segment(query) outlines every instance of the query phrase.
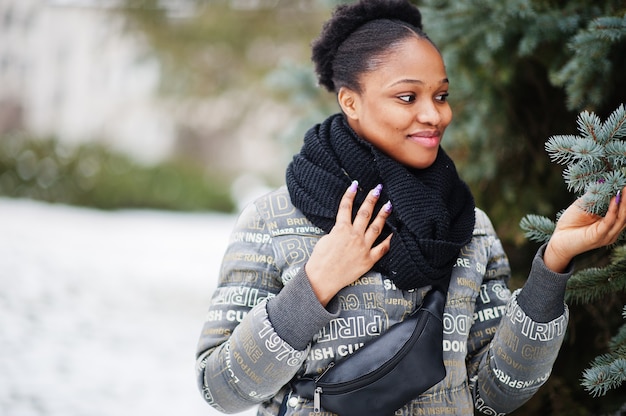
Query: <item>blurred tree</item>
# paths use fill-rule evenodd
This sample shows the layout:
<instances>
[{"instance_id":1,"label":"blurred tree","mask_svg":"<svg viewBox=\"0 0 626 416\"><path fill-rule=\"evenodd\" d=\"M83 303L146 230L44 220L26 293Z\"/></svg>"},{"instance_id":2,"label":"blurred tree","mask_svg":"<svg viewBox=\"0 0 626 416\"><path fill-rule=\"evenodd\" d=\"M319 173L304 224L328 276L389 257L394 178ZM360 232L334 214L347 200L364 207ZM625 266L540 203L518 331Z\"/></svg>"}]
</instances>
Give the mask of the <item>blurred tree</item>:
<instances>
[{"instance_id":1,"label":"blurred tree","mask_svg":"<svg viewBox=\"0 0 626 416\"><path fill-rule=\"evenodd\" d=\"M131 30L136 30L144 36L162 62L165 74L162 86L163 92L186 97L212 95L232 89L244 88L256 85L261 77L284 60L302 61L308 59L308 44L318 29L325 8L320 1L289 1L237 0L189 1L193 7L190 12L180 15L176 13L176 1L170 9L167 2L156 0L125 0L123 9Z\"/></svg>"},{"instance_id":2,"label":"blurred tree","mask_svg":"<svg viewBox=\"0 0 626 416\"><path fill-rule=\"evenodd\" d=\"M327 112L334 99L316 88L310 58L310 45L332 5L330 0L215 0L211 1L189 0L185 4L194 6L181 15L176 9L177 2L173 2L174 9L165 7L169 3L157 0L125 0L122 10L128 23L128 28L144 37L162 64L162 79L161 92L171 100L179 100L183 105L219 97L233 109L220 123L219 131L211 137L210 132L195 131L195 141L214 141L213 146L228 146L229 141L223 139L242 126L258 120L254 116L264 103L271 101L286 103L290 116L286 118L277 138L286 148L295 151L303 135L304 126L318 114ZM275 154L277 167L287 163ZM282 171L275 176L282 179Z\"/></svg>"}]
</instances>

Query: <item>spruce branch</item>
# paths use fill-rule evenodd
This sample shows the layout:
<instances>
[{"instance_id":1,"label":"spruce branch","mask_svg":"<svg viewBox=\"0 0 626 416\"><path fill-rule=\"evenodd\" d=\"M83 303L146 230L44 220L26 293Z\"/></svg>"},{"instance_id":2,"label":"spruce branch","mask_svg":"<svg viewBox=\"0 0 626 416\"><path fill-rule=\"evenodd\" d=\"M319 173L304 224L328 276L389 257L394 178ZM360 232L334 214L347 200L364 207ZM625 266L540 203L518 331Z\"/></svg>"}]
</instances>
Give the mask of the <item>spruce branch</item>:
<instances>
[{"instance_id":1,"label":"spruce branch","mask_svg":"<svg viewBox=\"0 0 626 416\"><path fill-rule=\"evenodd\" d=\"M623 103L607 118L602 128L602 136L611 137L615 139L621 139L626 137L626 111Z\"/></svg>"},{"instance_id":2,"label":"spruce branch","mask_svg":"<svg viewBox=\"0 0 626 416\"><path fill-rule=\"evenodd\" d=\"M626 39L626 16L599 16L594 19L584 28L577 28L577 33L571 37L567 45L572 54L568 62L559 69L550 74L551 80L557 85L563 86L568 94L568 105L569 109L582 108L591 105L602 105L608 89L611 88L609 75L617 70L614 60L610 54Z\"/></svg>"},{"instance_id":3,"label":"spruce branch","mask_svg":"<svg viewBox=\"0 0 626 416\"><path fill-rule=\"evenodd\" d=\"M610 390L619 387L622 383L626 381L626 325L623 325L615 336L610 340L609 344L610 352L597 357L593 361L590 368L584 370L581 384L592 396L596 397L604 395ZM624 307L622 315L626 320L626 307Z\"/></svg>"},{"instance_id":4,"label":"spruce branch","mask_svg":"<svg viewBox=\"0 0 626 416\"><path fill-rule=\"evenodd\" d=\"M613 337L609 343L609 348L612 350L617 350L621 348L626 348L626 325L623 325L619 330L617 334ZM626 319L626 306L623 311L623 318Z\"/></svg>"},{"instance_id":5,"label":"spruce branch","mask_svg":"<svg viewBox=\"0 0 626 416\"><path fill-rule=\"evenodd\" d=\"M614 192L614 185L621 183L615 181L612 174L608 174L605 178L601 178L587 185L586 189L580 200L579 206L592 214L604 216L603 215L607 212L610 200ZM621 189L623 185L622 186L616 189Z\"/></svg>"},{"instance_id":6,"label":"spruce branch","mask_svg":"<svg viewBox=\"0 0 626 416\"><path fill-rule=\"evenodd\" d=\"M545 147L551 161L564 166L563 177L569 191L575 193L578 199L577 205L591 214L605 215L607 211L612 197L626 186L626 126L626 109L622 103L604 122L593 113L585 111L579 114L577 121L579 135L559 135L550 137L547 141ZM603 267L593 267L578 271L567 281L566 301L586 303L597 301L618 292L626 292L626 233L622 232L614 246L608 248L611 252L610 264ZM607 391L620 386L626 379L626 324L624 324L608 345L609 352L596 358L583 373L581 384L593 397L605 395ZM529 214L522 219L520 226L528 239L540 242L547 242L553 233L556 225L547 217ZM584 34L589 37L600 36L599 32ZM622 315L626 320L626 305L622 310ZM602 24L617 24L613 21Z\"/></svg>"},{"instance_id":7,"label":"spruce branch","mask_svg":"<svg viewBox=\"0 0 626 416\"><path fill-rule=\"evenodd\" d=\"M573 192L578 195L584 194L587 188L592 184L602 183L604 180L603 175L605 171L605 164L600 160L587 160L571 163L564 170L563 175L569 191Z\"/></svg>"},{"instance_id":8,"label":"spruce branch","mask_svg":"<svg viewBox=\"0 0 626 416\"><path fill-rule=\"evenodd\" d=\"M605 297L621 291L626 291L626 246L619 246L614 248L611 258L611 263L603 268L589 268L578 271L567 281L566 301L578 303L589 303L600 300Z\"/></svg>"},{"instance_id":9,"label":"spruce branch","mask_svg":"<svg viewBox=\"0 0 626 416\"><path fill-rule=\"evenodd\" d=\"M597 136L597 132L602 129L602 122L600 118L596 115L587 111L582 111L579 115L577 122L578 126L578 129L582 136L582 139L591 139L596 142L598 142Z\"/></svg>"},{"instance_id":10,"label":"spruce branch","mask_svg":"<svg viewBox=\"0 0 626 416\"><path fill-rule=\"evenodd\" d=\"M608 208L611 198L626 185L626 125L626 107L622 103L604 122L594 113L586 111L580 113L577 119L579 135L553 135L546 141L545 148L551 161L565 166L563 177L569 191L574 192L581 200L580 206L592 214L604 215ZM545 233L551 234L554 229L544 217L530 215L523 218L520 226L531 240L544 242L550 238ZM625 240L623 234L620 239Z\"/></svg>"},{"instance_id":11,"label":"spruce branch","mask_svg":"<svg viewBox=\"0 0 626 416\"><path fill-rule=\"evenodd\" d=\"M603 146L593 138L585 136L581 137L572 135L561 135L557 136L553 136L549 142L545 146L551 160L554 162L564 165L578 161L594 160L593 159L604 156Z\"/></svg>"},{"instance_id":12,"label":"spruce branch","mask_svg":"<svg viewBox=\"0 0 626 416\"><path fill-rule=\"evenodd\" d=\"M626 37L626 15L622 18L615 16L606 16L597 18L590 22L589 27L590 33L594 34L596 38L607 40L611 42L616 42Z\"/></svg>"},{"instance_id":13,"label":"spruce branch","mask_svg":"<svg viewBox=\"0 0 626 416\"><path fill-rule=\"evenodd\" d=\"M591 367L584 370L581 384L592 396L596 397L604 395L610 390L620 386L626 379L626 357L626 348L622 348L613 353L609 353L598 357L592 362Z\"/></svg>"},{"instance_id":14,"label":"spruce branch","mask_svg":"<svg viewBox=\"0 0 626 416\"><path fill-rule=\"evenodd\" d=\"M525 233L525 237L532 241L543 243L548 241L553 233L556 225L554 221L546 217L533 214L529 214L521 219L520 226Z\"/></svg>"},{"instance_id":15,"label":"spruce branch","mask_svg":"<svg viewBox=\"0 0 626 416\"><path fill-rule=\"evenodd\" d=\"M577 154L572 147L572 143L575 142L578 136L572 135L555 135L546 143L545 147L551 161L562 165L566 165L570 163L578 160Z\"/></svg>"},{"instance_id":16,"label":"spruce branch","mask_svg":"<svg viewBox=\"0 0 626 416\"><path fill-rule=\"evenodd\" d=\"M608 143L605 148L606 155L608 159L610 164L614 166L619 166L626 165L626 142L619 140L615 140Z\"/></svg>"},{"instance_id":17,"label":"spruce branch","mask_svg":"<svg viewBox=\"0 0 626 416\"><path fill-rule=\"evenodd\" d=\"M550 137L546 143L545 148L552 161L567 166L562 173L569 190L583 197L585 208L591 213L601 215L605 214L612 196L626 185L626 142L622 139L626 138L626 109L622 103L603 123L599 117L593 113L586 111L580 112L577 122L580 135L559 135Z\"/></svg>"}]
</instances>

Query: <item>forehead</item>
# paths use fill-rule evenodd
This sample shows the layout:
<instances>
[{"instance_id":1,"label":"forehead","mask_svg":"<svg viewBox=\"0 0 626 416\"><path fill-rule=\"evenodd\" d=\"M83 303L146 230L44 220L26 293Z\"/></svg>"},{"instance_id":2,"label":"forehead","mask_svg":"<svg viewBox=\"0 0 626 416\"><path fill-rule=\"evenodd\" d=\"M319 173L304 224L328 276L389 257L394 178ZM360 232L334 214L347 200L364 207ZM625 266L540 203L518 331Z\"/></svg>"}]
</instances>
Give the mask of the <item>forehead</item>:
<instances>
[{"instance_id":1,"label":"forehead","mask_svg":"<svg viewBox=\"0 0 626 416\"><path fill-rule=\"evenodd\" d=\"M402 80L419 81L426 84L435 83L439 85L443 79L447 78L445 67L442 56L434 45L428 39L415 37L407 38L389 49L388 52L376 59L372 70L361 76L361 82L365 88L375 85L382 87L389 86Z\"/></svg>"}]
</instances>

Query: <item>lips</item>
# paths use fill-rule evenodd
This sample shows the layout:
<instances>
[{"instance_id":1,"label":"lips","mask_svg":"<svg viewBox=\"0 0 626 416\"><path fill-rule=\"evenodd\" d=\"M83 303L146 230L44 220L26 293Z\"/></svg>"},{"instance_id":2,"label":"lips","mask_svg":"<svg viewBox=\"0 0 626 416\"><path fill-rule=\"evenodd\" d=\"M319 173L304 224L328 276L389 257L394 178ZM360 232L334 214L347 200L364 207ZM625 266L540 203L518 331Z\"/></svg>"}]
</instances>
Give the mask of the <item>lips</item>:
<instances>
[{"instance_id":1,"label":"lips","mask_svg":"<svg viewBox=\"0 0 626 416\"><path fill-rule=\"evenodd\" d=\"M439 131L435 130L431 130L427 131L422 131L408 135L408 139L421 145L425 147L437 147L440 142L440 135Z\"/></svg>"}]
</instances>

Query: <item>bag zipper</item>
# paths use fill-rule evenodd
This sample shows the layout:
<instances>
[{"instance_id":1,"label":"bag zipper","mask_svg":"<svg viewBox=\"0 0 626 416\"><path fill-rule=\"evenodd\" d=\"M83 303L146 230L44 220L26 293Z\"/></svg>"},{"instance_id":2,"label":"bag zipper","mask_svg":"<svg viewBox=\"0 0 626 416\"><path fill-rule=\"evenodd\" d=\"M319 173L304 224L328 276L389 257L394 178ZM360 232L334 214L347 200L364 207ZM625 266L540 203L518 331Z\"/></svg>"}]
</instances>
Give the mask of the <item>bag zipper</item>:
<instances>
[{"instance_id":1,"label":"bag zipper","mask_svg":"<svg viewBox=\"0 0 626 416\"><path fill-rule=\"evenodd\" d=\"M335 362L330 362L326 369L318 376L314 379L316 387L314 391L314 412L318 414L321 410L321 401L320 396L323 392L323 390L321 386L317 386L317 384L318 380L326 374L335 364Z\"/></svg>"},{"instance_id":2,"label":"bag zipper","mask_svg":"<svg viewBox=\"0 0 626 416\"><path fill-rule=\"evenodd\" d=\"M314 393L314 400L313 411L318 414L321 410L321 401L320 396L323 392L323 391L322 387L316 387Z\"/></svg>"}]
</instances>

